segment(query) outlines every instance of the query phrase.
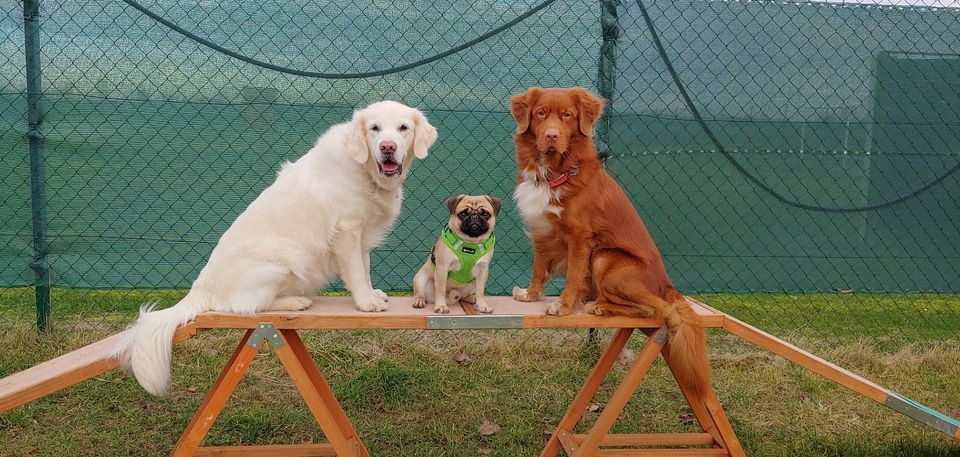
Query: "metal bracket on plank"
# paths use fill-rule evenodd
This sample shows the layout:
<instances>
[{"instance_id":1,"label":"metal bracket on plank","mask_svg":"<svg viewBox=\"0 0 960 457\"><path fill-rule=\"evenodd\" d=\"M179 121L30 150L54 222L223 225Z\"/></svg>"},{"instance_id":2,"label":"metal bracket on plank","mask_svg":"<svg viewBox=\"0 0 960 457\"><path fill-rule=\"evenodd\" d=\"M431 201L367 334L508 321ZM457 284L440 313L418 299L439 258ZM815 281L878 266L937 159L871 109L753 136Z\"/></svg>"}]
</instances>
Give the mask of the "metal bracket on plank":
<instances>
[{"instance_id":1,"label":"metal bracket on plank","mask_svg":"<svg viewBox=\"0 0 960 457\"><path fill-rule=\"evenodd\" d=\"M952 437L956 435L959 428L960 430L960 421L957 420L893 391L890 391L890 393L884 402L884 405L898 412L914 419L928 426L944 433Z\"/></svg>"},{"instance_id":2,"label":"metal bracket on plank","mask_svg":"<svg viewBox=\"0 0 960 457\"><path fill-rule=\"evenodd\" d=\"M263 341L269 341L274 349L284 346L284 342L279 331L272 323L260 323L254 330L247 343L250 346L254 348L259 348Z\"/></svg>"},{"instance_id":3,"label":"metal bracket on plank","mask_svg":"<svg viewBox=\"0 0 960 457\"><path fill-rule=\"evenodd\" d=\"M522 315L458 315L454 316L446 315L429 315L427 318L427 329L436 330L471 329L518 329L523 328L523 319Z\"/></svg>"}]
</instances>

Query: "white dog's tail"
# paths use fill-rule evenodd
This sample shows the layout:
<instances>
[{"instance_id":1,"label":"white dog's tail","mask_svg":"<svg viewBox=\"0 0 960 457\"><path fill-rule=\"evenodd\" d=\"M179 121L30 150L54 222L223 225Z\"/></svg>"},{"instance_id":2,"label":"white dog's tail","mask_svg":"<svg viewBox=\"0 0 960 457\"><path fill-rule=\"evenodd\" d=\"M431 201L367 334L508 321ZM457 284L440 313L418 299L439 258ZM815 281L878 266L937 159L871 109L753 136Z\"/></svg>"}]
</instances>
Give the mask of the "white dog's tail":
<instances>
[{"instance_id":1,"label":"white dog's tail","mask_svg":"<svg viewBox=\"0 0 960 457\"><path fill-rule=\"evenodd\" d=\"M126 336L117 347L116 354L124 368L132 369L137 380L146 391L155 395L164 395L168 391L170 379L173 338L177 328L190 321L200 313L209 309L207 301L200 299L195 291L191 291L182 300L172 307L160 310L153 310L154 304L142 305L139 319L129 328Z\"/></svg>"}]
</instances>

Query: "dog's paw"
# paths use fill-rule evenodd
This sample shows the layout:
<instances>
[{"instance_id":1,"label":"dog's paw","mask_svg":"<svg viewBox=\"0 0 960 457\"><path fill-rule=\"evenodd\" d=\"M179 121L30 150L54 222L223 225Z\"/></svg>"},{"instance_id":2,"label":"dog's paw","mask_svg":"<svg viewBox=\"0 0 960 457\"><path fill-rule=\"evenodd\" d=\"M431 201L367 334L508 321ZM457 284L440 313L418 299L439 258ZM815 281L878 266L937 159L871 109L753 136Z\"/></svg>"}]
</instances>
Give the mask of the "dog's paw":
<instances>
[{"instance_id":1,"label":"dog's paw","mask_svg":"<svg viewBox=\"0 0 960 457\"><path fill-rule=\"evenodd\" d=\"M598 305L596 301L589 301L584 306L586 313L593 314L598 316L602 316L606 314L606 311L603 305Z\"/></svg>"},{"instance_id":2,"label":"dog's paw","mask_svg":"<svg viewBox=\"0 0 960 457\"><path fill-rule=\"evenodd\" d=\"M369 312L374 312L385 311L387 308L385 301L371 294L371 295L364 297L355 297L355 305L360 311Z\"/></svg>"},{"instance_id":3,"label":"dog's paw","mask_svg":"<svg viewBox=\"0 0 960 457\"><path fill-rule=\"evenodd\" d=\"M277 298L271 305L269 310L274 311L300 311L308 308L314 303L310 298L302 296L285 296Z\"/></svg>"},{"instance_id":4,"label":"dog's paw","mask_svg":"<svg viewBox=\"0 0 960 457\"><path fill-rule=\"evenodd\" d=\"M478 312L487 314L493 312L493 308L484 300L477 300L474 306Z\"/></svg>"},{"instance_id":5,"label":"dog's paw","mask_svg":"<svg viewBox=\"0 0 960 457\"><path fill-rule=\"evenodd\" d=\"M531 302L538 301L540 297L529 293L528 289L522 288L515 286L512 292L513 298L518 301L525 302Z\"/></svg>"},{"instance_id":6,"label":"dog's paw","mask_svg":"<svg viewBox=\"0 0 960 457\"><path fill-rule=\"evenodd\" d=\"M414 299L412 305L415 308L424 308L426 305L426 299L425 299L421 297L414 297Z\"/></svg>"},{"instance_id":7,"label":"dog's paw","mask_svg":"<svg viewBox=\"0 0 960 457\"><path fill-rule=\"evenodd\" d=\"M565 306L562 301L555 301L546 306L545 311L544 311L546 315L561 316L567 315L571 313L569 307Z\"/></svg>"},{"instance_id":8,"label":"dog's paw","mask_svg":"<svg viewBox=\"0 0 960 457\"><path fill-rule=\"evenodd\" d=\"M449 307L445 304L436 304L434 308L434 312L438 314L447 314L450 312Z\"/></svg>"},{"instance_id":9,"label":"dog's paw","mask_svg":"<svg viewBox=\"0 0 960 457\"><path fill-rule=\"evenodd\" d=\"M373 295L378 298L384 301L388 301L389 300L389 296L384 292L380 289L373 289Z\"/></svg>"}]
</instances>

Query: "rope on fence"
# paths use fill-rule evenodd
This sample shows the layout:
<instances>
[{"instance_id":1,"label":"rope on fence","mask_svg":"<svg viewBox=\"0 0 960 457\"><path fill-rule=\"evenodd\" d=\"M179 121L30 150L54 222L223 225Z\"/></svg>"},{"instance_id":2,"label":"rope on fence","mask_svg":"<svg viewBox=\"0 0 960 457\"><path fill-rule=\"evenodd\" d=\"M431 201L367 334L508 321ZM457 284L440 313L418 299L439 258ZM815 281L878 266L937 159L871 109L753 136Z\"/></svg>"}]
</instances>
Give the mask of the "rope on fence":
<instances>
[{"instance_id":1,"label":"rope on fence","mask_svg":"<svg viewBox=\"0 0 960 457\"><path fill-rule=\"evenodd\" d=\"M299 76L323 79L355 79L388 75L404 71L424 65L446 57L478 44L518 24L527 18L556 2L556 0L545 0L508 22L460 45L426 58L413 62L390 68L365 72L349 73L333 73L306 71L294 69L258 60L253 58L225 48L199 36L175 24L169 20L155 13L134 0L120 0L159 23L196 42L211 49L253 65L283 73Z\"/></svg>"},{"instance_id":2,"label":"rope on fence","mask_svg":"<svg viewBox=\"0 0 960 457\"><path fill-rule=\"evenodd\" d=\"M917 196L938 184L960 170L960 161L941 175L907 194L885 202L871 205L856 207L837 207L833 208L803 203L791 200L779 193L745 168L719 141L707 124L692 100L666 52L651 18L642 0L637 0L639 8L651 36L653 42L672 79L691 114L714 146L735 169L750 182L785 205L810 211L815 211L831 213L850 213L870 211L896 205Z\"/></svg>"}]
</instances>

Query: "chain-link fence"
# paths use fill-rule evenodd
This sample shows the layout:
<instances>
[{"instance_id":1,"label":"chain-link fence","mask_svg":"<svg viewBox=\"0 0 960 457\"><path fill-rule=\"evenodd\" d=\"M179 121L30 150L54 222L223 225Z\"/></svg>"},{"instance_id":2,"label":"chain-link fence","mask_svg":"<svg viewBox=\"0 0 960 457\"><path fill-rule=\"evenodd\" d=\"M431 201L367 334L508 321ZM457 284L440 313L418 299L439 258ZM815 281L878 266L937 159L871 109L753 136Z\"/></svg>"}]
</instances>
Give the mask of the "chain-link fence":
<instances>
[{"instance_id":1,"label":"chain-link fence","mask_svg":"<svg viewBox=\"0 0 960 457\"><path fill-rule=\"evenodd\" d=\"M385 290L406 291L446 218L444 198L460 193L489 193L506 198L488 292L500 295L529 279L531 249L510 199L515 178L508 97L530 86L585 86L611 100L596 135L610 173L624 186L646 221L679 288L740 317L781 333L803 328L825 336L867 334L960 336L960 179L960 3L912 4L691 0L590 0L406 2L382 1L318 2L307 1L25 0L0 6L0 277L0 323L80 328L124 325L143 301L172 304L189 286L219 236L240 211L272 180L281 161L298 158L328 126L348 118L354 108L388 97L422 108L441 134L430 158L416 165L407 181L403 213L388 242L373 253L374 283Z\"/></svg>"}]
</instances>

